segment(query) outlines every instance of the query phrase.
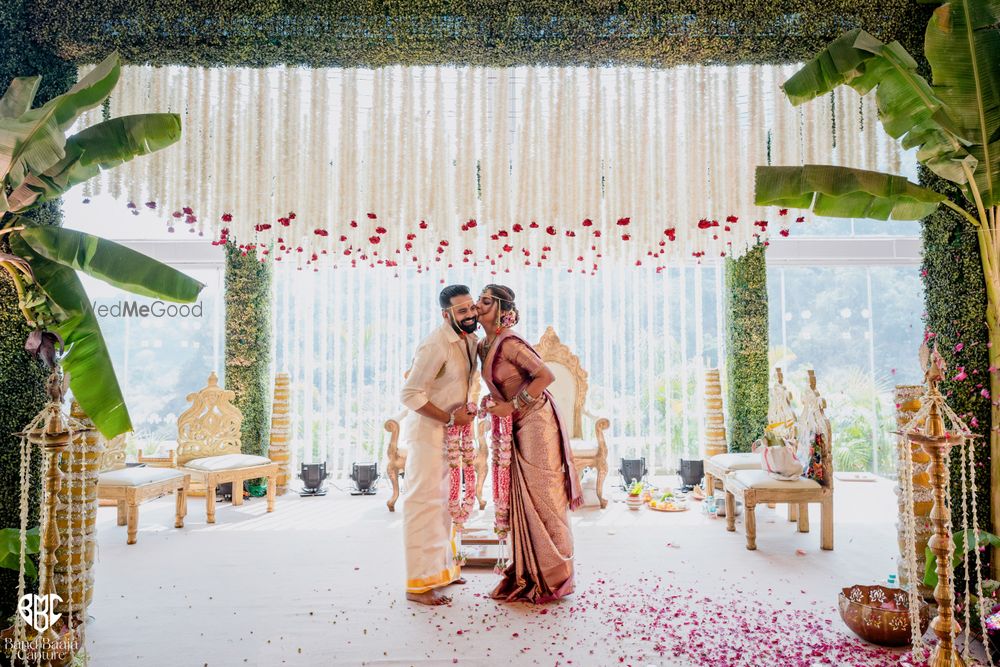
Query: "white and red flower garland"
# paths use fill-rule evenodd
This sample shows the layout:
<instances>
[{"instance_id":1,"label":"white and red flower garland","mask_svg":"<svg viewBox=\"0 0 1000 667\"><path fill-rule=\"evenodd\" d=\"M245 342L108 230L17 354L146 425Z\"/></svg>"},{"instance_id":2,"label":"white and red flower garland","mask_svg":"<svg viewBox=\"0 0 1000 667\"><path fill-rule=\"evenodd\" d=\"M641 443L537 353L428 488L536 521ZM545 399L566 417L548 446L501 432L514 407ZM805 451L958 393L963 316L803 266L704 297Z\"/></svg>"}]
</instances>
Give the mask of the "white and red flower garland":
<instances>
[{"instance_id":1,"label":"white and red flower garland","mask_svg":"<svg viewBox=\"0 0 1000 667\"><path fill-rule=\"evenodd\" d=\"M448 507L457 532L461 532L472 511L476 498L475 448L472 424L446 426L445 433L445 445L449 471L449 492Z\"/></svg>"},{"instance_id":2,"label":"white and red flower garland","mask_svg":"<svg viewBox=\"0 0 1000 667\"><path fill-rule=\"evenodd\" d=\"M493 414L491 428L493 497L495 508L495 533L501 541L506 539L510 530L510 490L511 482L510 467L512 455L512 416L500 417Z\"/></svg>"},{"instance_id":3,"label":"white and red flower garland","mask_svg":"<svg viewBox=\"0 0 1000 667\"><path fill-rule=\"evenodd\" d=\"M111 111L116 115L155 110L184 112L184 135L178 146L103 174L85 189L85 195L108 192L166 214L168 224L223 242L227 238L268 258L307 267L415 267L420 271L471 264L498 273L525 267L555 266L590 275L604 262L660 268L695 259L737 255L775 231L753 204L753 165L796 164L819 160L898 172L901 150L875 123L874 101L863 100L860 115L852 91L834 94L834 104L792 108L781 100L778 85L794 68L756 66L747 68L684 67L671 70L531 67L513 70L476 68L268 69L125 68ZM101 120L98 110L87 115L82 126Z\"/></svg>"}]
</instances>

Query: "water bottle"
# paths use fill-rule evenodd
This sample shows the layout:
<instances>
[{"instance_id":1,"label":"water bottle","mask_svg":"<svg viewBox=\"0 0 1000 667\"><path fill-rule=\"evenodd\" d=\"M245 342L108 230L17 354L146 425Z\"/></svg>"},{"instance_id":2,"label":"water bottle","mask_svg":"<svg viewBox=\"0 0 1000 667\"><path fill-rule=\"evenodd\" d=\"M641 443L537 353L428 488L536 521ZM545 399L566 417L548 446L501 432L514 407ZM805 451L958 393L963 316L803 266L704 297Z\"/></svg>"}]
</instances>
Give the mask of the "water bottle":
<instances>
[{"instance_id":1,"label":"water bottle","mask_svg":"<svg viewBox=\"0 0 1000 667\"><path fill-rule=\"evenodd\" d=\"M713 519L717 518L717 502L713 494L706 499L708 503L708 513L709 517Z\"/></svg>"}]
</instances>

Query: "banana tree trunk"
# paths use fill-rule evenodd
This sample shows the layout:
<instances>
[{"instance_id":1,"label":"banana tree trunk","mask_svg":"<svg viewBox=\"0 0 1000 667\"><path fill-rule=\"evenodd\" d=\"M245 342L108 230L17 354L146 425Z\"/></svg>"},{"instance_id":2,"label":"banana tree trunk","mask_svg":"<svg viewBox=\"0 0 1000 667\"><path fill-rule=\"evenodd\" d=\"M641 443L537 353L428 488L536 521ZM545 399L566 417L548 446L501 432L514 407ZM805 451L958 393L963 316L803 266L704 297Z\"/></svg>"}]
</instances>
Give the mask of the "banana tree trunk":
<instances>
[{"instance_id":1,"label":"banana tree trunk","mask_svg":"<svg viewBox=\"0 0 1000 667\"><path fill-rule=\"evenodd\" d=\"M990 524L994 533L1000 524L1000 373L992 369L1000 369L1000 323L997 316L1000 311L1000 276L997 272L1000 255L991 240L991 236L985 228L981 227L978 234L979 245L987 295L987 304L986 315L989 338L989 387L991 407L990 436L990 484L989 488L990 508ZM1000 578L1000 548L993 547L991 555L991 578L996 579Z\"/></svg>"}]
</instances>

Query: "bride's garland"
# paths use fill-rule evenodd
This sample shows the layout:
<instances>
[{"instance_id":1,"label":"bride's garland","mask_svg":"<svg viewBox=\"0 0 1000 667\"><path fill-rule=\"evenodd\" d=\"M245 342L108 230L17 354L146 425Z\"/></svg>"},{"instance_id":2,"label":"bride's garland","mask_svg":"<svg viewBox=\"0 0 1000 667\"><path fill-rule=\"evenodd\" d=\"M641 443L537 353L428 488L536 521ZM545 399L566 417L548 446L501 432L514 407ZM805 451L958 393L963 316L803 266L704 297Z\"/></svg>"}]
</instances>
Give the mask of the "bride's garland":
<instances>
[{"instance_id":1,"label":"bride's garland","mask_svg":"<svg viewBox=\"0 0 1000 667\"><path fill-rule=\"evenodd\" d=\"M448 507L457 532L461 532L465 522L470 516L475 500L476 478L475 465L475 448L472 424L446 426L445 433L445 445L449 469L449 496ZM462 488L464 483L464 494Z\"/></svg>"},{"instance_id":2,"label":"bride's garland","mask_svg":"<svg viewBox=\"0 0 1000 667\"><path fill-rule=\"evenodd\" d=\"M512 453L512 431L513 421L510 415L503 417L491 415L492 472L493 482L493 499L495 507L495 532L499 541L500 551L496 571L501 572L506 568L506 541L510 531L510 487L511 483L510 468ZM492 398L488 396L482 400L480 416L484 417L488 415L487 408L493 404Z\"/></svg>"}]
</instances>

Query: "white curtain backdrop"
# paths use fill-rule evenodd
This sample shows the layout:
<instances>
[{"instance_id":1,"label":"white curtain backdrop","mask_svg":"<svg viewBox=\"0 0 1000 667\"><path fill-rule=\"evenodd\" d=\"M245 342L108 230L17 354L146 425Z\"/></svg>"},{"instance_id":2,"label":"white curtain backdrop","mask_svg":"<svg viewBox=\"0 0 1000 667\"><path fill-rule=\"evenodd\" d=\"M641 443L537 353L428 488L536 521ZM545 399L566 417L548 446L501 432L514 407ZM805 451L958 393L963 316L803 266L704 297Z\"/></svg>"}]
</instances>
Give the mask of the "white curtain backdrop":
<instances>
[{"instance_id":1,"label":"white curtain backdrop","mask_svg":"<svg viewBox=\"0 0 1000 667\"><path fill-rule=\"evenodd\" d=\"M178 231L216 237L223 226L239 244L265 244L269 256L295 263L434 267L463 263L499 269L530 264L572 265L586 271L608 259L664 266L697 253L739 255L763 231L752 223L770 217L769 234L791 222L753 204L754 165L824 162L899 172L900 151L878 126L873 102L843 88L826 99L795 109L780 95L779 86L796 67L750 66L746 67L681 67L668 70L528 67L510 69L393 67L377 69L222 69L126 67L110 105L112 115L157 111L181 113L184 131L180 145L117 168L95 180L88 193L110 192L141 207L152 201ZM100 120L101 109L87 113L84 126ZM702 219L719 221L719 226L698 227Z\"/></svg>"},{"instance_id":2,"label":"white curtain backdrop","mask_svg":"<svg viewBox=\"0 0 1000 667\"><path fill-rule=\"evenodd\" d=\"M610 418L609 444L613 470L622 454L636 453L647 457L647 463L670 470L681 456L700 458L703 429L703 379L705 366L718 363L722 333L722 268L715 264L660 272L632 267L608 268L599 279L545 268L514 272L500 281L514 289L522 319L516 330L534 343L549 325L578 356L589 377L588 406L593 413ZM298 271L283 265L275 273L275 370L291 373L294 463L327 460L332 474L342 474L355 461L382 460L388 438L383 422L401 411L398 395L403 375L420 340L441 322L437 299L442 281L411 270L397 280L386 272L365 270ZM476 297L490 277L485 271L449 272L445 281L468 284Z\"/></svg>"}]
</instances>

